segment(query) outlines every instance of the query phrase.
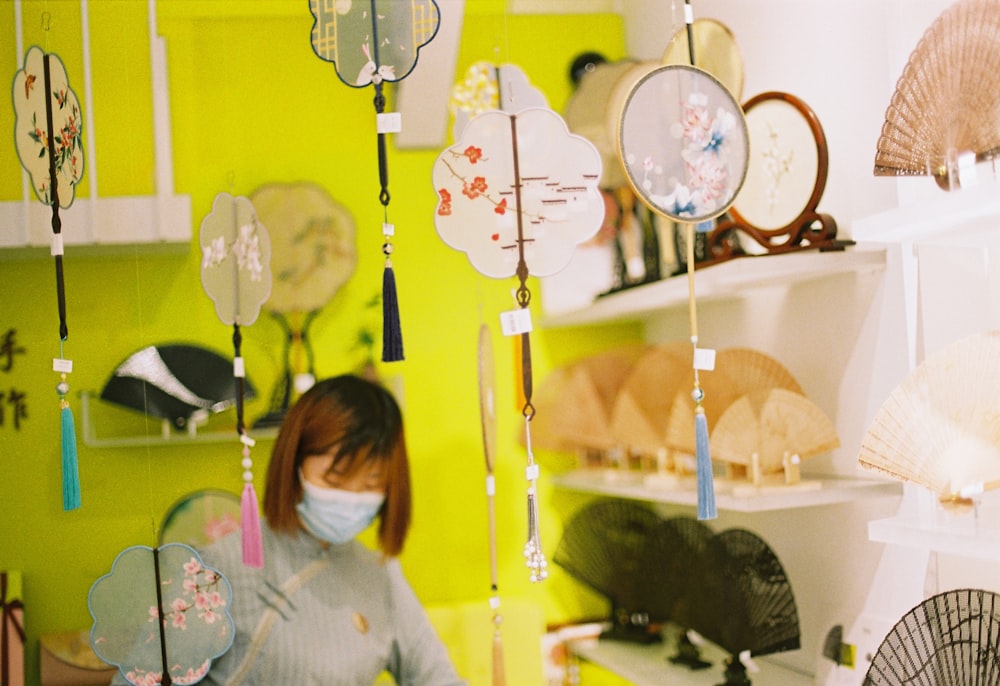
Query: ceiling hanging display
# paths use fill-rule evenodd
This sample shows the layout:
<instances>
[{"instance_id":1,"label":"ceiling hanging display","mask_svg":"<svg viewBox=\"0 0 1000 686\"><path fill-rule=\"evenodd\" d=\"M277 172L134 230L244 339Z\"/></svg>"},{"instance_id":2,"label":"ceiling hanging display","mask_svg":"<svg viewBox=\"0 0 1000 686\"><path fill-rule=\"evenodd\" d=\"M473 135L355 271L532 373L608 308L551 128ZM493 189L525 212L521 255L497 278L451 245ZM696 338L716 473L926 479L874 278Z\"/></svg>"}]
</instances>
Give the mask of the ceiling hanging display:
<instances>
[{"instance_id":1,"label":"ceiling hanging display","mask_svg":"<svg viewBox=\"0 0 1000 686\"><path fill-rule=\"evenodd\" d=\"M334 63L338 77L349 86L359 88L371 85L375 93L374 101L377 136L377 159L380 186L379 201L383 207L382 250L384 257L382 298L383 314L383 362L403 361L404 354L395 277L392 262L394 226L389 220L388 209L390 202L388 157L386 135L402 130L400 113L385 112L384 82L399 82L416 67L420 49L434 38L440 25L439 9L434 0L375 0L352 2L342 2L338 0L310 0L309 5L314 21L311 33L311 46L320 59Z\"/></svg>"},{"instance_id":2,"label":"ceiling hanging display","mask_svg":"<svg viewBox=\"0 0 1000 686\"><path fill-rule=\"evenodd\" d=\"M910 55L892 95L876 147L874 170L875 176L932 176L940 188L950 190L961 187L961 168L1000 156L1000 128L996 124L1000 116L1000 71L996 67L1000 52L1000 4L993 0L959 0L943 11L925 32Z\"/></svg>"}]
</instances>

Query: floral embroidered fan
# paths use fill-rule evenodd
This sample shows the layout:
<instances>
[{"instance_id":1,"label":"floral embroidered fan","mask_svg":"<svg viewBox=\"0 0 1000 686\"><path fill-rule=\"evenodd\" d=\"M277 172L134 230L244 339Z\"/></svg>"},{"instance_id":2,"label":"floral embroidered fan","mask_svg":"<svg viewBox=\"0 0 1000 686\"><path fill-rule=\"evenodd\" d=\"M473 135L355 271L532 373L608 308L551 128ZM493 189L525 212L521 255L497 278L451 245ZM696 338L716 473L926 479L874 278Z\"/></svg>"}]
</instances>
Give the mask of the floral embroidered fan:
<instances>
[{"instance_id":1,"label":"floral embroidered fan","mask_svg":"<svg viewBox=\"0 0 1000 686\"><path fill-rule=\"evenodd\" d=\"M95 652L102 660L117 667L128 683L139 686L195 684L206 676L213 660L227 651L233 645L234 623L229 613L232 591L228 581L219 571L205 566L195 550L184 544L170 543L156 548L133 546L122 551L114 561L111 571L93 583L88 596L88 607L94 622L91 631L91 643Z\"/></svg>"}]
</instances>

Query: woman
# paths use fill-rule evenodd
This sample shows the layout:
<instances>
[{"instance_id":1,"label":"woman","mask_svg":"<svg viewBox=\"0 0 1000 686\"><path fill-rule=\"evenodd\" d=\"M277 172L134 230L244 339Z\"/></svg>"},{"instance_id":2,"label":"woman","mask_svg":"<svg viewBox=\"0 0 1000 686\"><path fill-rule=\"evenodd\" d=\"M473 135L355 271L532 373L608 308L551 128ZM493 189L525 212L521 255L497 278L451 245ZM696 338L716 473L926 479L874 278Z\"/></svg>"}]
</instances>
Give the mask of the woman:
<instances>
[{"instance_id":1,"label":"woman","mask_svg":"<svg viewBox=\"0 0 1000 686\"><path fill-rule=\"evenodd\" d=\"M403 548L411 516L410 480L401 413L392 395L376 384L348 374L316 383L287 413L276 440L268 470L263 510L264 569L252 569L242 564L240 535L231 535L201 553L205 564L222 572L232 584L232 614L236 627L233 647L213 663L206 683L270 686L340 685L368 686L385 670L402 686L448 686L463 684L396 560ZM380 555L353 539L377 518Z\"/></svg>"}]
</instances>

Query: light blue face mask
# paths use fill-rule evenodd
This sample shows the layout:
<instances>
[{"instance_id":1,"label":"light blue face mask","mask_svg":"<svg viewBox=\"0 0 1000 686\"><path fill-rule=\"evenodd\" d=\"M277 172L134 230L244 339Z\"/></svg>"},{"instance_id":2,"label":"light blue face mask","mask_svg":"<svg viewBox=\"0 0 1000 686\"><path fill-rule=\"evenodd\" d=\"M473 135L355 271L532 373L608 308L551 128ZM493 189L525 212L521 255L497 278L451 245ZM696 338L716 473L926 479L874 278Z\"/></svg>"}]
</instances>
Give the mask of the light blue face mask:
<instances>
[{"instance_id":1,"label":"light blue face mask","mask_svg":"<svg viewBox=\"0 0 1000 686\"><path fill-rule=\"evenodd\" d=\"M384 494L372 492L356 492L333 488L320 487L301 478L303 489L303 498L298 504L296 508L303 523L310 532L322 540L335 544L343 544L353 539L370 525L378 513L385 499Z\"/></svg>"}]
</instances>

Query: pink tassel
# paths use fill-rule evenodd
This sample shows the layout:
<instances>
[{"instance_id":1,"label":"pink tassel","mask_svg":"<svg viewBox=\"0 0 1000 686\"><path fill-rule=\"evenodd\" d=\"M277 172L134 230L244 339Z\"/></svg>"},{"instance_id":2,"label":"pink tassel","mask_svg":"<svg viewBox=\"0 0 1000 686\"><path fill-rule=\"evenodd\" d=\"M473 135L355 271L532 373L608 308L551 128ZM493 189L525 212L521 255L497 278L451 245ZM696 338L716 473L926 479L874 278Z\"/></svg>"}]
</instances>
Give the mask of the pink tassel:
<instances>
[{"instance_id":1,"label":"pink tassel","mask_svg":"<svg viewBox=\"0 0 1000 686\"><path fill-rule=\"evenodd\" d=\"M241 500L241 518L243 562L247 566L257 568L263 568L263 556L261 527L257 496L252 482L247 481L244 487Z\"/></svg>"}]
</instances>

